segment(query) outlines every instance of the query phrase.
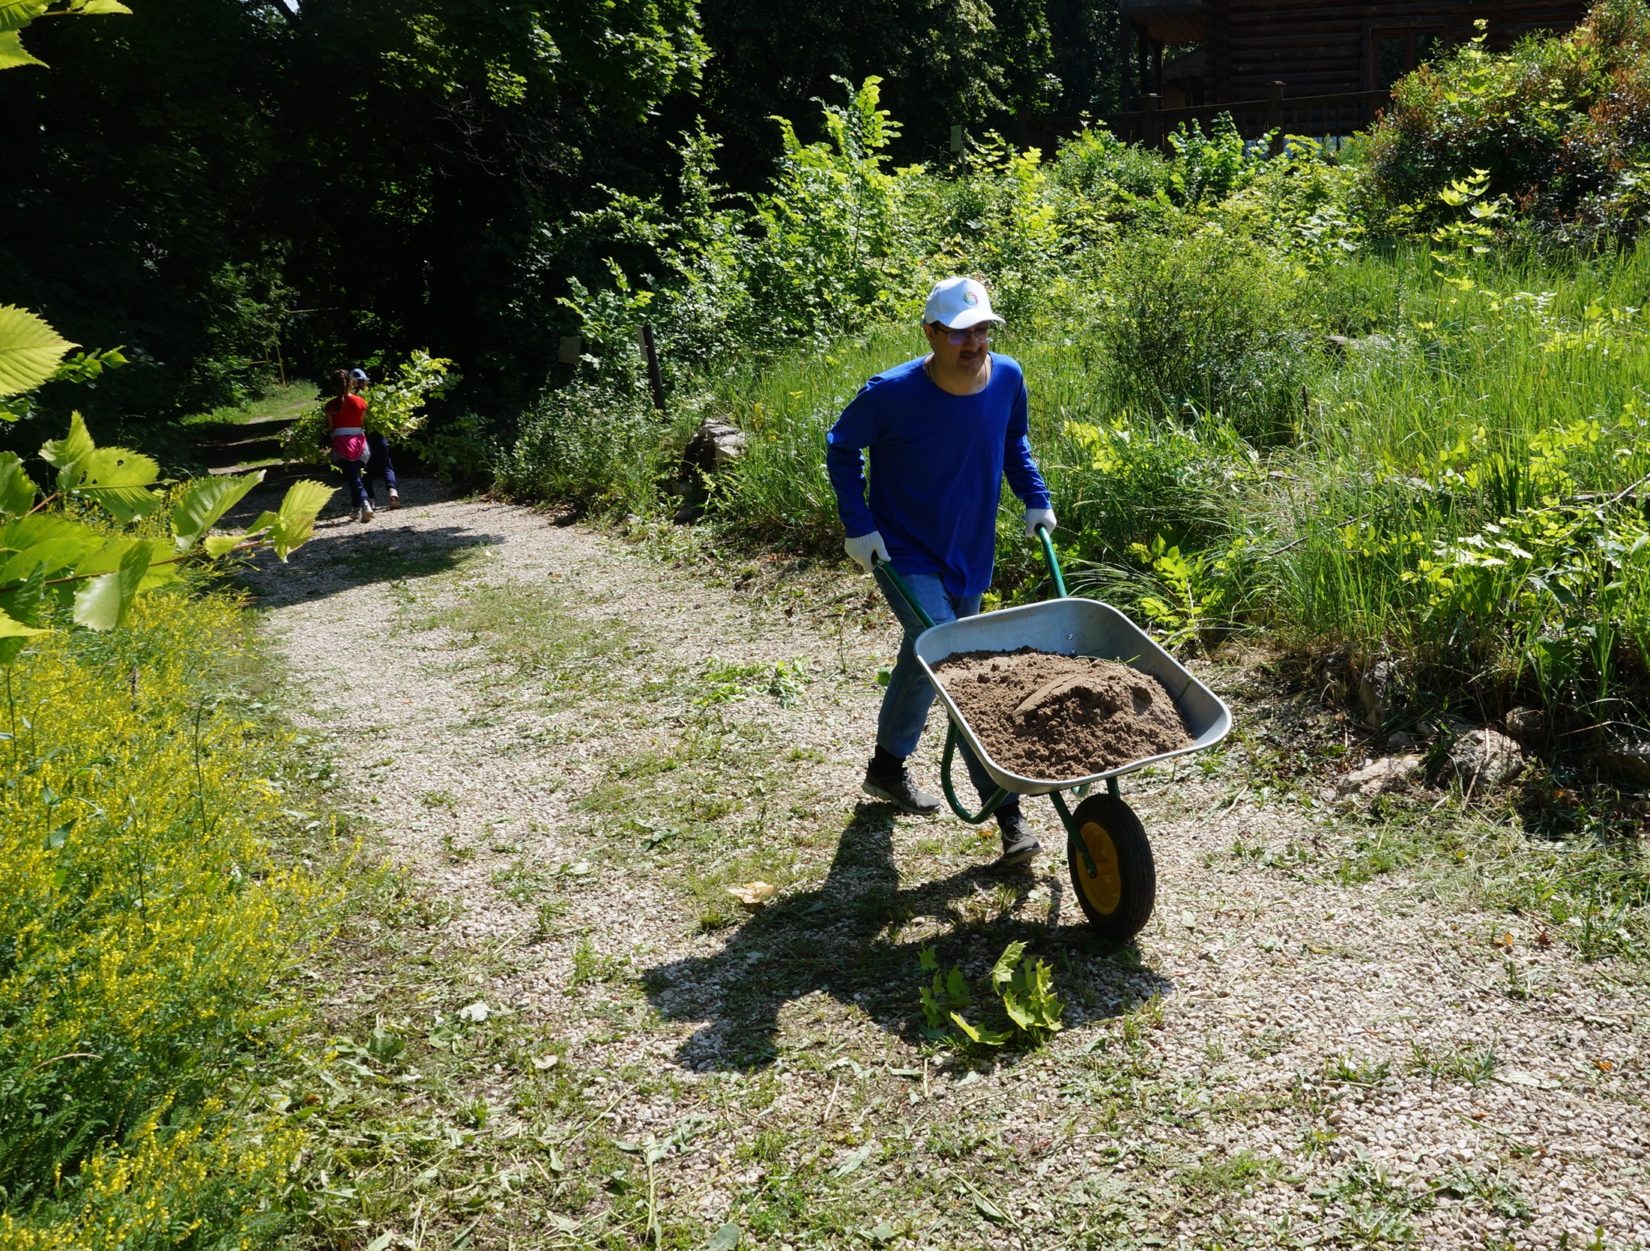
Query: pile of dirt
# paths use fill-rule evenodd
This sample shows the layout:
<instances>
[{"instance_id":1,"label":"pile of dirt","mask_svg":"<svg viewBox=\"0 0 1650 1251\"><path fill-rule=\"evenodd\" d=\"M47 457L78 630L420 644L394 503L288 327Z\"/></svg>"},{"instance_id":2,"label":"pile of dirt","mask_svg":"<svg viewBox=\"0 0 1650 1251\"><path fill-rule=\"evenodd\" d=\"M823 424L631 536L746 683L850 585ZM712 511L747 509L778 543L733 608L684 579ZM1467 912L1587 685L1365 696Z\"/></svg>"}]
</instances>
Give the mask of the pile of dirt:
<instances>
[{"instance_id":1,"label":"pile of dirt","mask_svg":"<svg viewBox=\"0 0 1650 1251\"><path fill-rule=\"evenodd\" d=\"M1026 647L1013 652L960 652L932 666L988 755L999 766L1018 775L1045 780L1076 779L1189 745L1193 738L1162 681L1120 662L1045 652Z\"/></svg>"}]
</instances>

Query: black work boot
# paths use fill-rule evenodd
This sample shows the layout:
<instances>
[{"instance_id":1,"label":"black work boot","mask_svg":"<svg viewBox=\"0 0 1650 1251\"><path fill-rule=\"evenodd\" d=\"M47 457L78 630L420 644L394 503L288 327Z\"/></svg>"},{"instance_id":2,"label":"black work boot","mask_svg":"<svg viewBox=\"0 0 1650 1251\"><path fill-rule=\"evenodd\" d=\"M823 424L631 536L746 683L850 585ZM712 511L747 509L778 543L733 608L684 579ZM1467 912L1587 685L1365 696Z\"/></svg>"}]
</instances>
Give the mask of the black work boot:
<instances>
[{"instance_id":1,"label":"black work boot","mask_svg":"<svg viewBox=\"0 0 1650 1251\"><path fill-rule=\"evenodd\" d=\"M868 768L862 783L862 791L876 799L891 804L904 812L915 815L931 815L939 811L941 804L939 799L923 790L914 782L908 770L902 766L896 771L884 774Z\"/></svg>"},{"instance_id":2,"label":"black work boot","mask_svg":"<svg viewBox=\"0 0 1650 1251\"><path fill-rule=\"evenodd\" d=\"M1003 867L1012 867L1024 864L1033 858L1041 849L1040 843L1027 824L1017 804L999 812L998 816L1001 837L1002 853L998 863Z\"/></svg>"}]
</instances>

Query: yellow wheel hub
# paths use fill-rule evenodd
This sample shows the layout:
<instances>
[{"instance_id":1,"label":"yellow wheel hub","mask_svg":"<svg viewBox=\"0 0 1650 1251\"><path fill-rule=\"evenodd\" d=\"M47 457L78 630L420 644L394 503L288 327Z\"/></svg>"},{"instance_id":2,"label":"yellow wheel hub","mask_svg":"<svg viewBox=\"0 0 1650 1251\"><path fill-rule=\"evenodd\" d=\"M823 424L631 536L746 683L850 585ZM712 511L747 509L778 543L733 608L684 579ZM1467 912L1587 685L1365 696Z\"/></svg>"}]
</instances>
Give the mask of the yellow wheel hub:
<instances>
[{"instance_id":1,"label":"yellow wheel hub","mask_svg":"<svg viewBox=\"0 0 1650 1251\"><path fill-rule=\"evenodd\" d=\"M1079 856L1077 860L1078 878L1088 901L1103 915L1115 911L1120 901L1122 886L1115 845L1107 829L1097 822L1089 821L1082 825L1079 835L1093 862L1094 872L1090 872L1087 863Z\"/></svg>"}]
</instances>

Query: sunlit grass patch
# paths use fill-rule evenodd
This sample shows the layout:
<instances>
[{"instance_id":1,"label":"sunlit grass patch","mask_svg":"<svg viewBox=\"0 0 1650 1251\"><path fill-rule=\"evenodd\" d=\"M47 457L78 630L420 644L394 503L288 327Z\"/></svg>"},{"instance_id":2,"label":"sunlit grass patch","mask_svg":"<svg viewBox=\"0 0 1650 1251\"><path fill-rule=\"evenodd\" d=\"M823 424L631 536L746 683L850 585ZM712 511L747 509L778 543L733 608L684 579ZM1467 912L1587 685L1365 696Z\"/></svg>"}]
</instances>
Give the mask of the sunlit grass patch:
<instances>
[{"instance_id":1,"label":"sunlit grass patch","mask_svg":"<svg viewBox=\"0 0 1650 1251\"><path fill-rule=\"evenodd\" d=\"M126 627L108 634L56 633L39 637L8 672L0 716L0 896L9 904L0 915L0 1192L6 1196L5 1246L182 1246L202 1228L226 1239L279 1226L286 1204L274 1202L296 1161L303 1135L279 1116L228 1110L247 1095L246 1069L288 1061L290 1015L273 992L312 936L326 899L310 875L272 854L270 836L299 827L305 816L288 808L273 728L240 709L227 681L247 640L240 610L226 599L157 595L139 600Z\"/></svg>"},{"instance_id":2,"label":"sunlit grass patch","mask_svg":"<svg viewBox=\"0 0 1650 1251\"><path fill-rule=\"evenodd\" d=\"M638 642L620 621L593 621L570 604L570 591L551 586L507 583L465 586L452 601L424 614L419 628L442 627L481 646L489 662L512 677L554 683L558 699L599 695L636 666Z\"/></svg>"}]
</instances>

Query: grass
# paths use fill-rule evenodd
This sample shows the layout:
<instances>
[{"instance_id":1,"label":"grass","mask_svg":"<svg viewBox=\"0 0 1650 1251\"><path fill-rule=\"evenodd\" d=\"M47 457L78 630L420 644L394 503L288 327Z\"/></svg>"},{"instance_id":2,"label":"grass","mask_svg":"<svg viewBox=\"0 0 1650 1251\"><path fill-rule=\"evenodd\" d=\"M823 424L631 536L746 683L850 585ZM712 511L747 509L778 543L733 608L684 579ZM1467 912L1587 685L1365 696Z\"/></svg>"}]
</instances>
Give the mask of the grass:
<instances>
[{"instance_id":1,"label":"grass","mask_svg":"<svg viewBox=\"0 0 1650 1251\"><path fill-rule=\"evenodd\" d=\"M288 1069L301 1002L272 990L317 943L334 895L326 877L297 864L297 847L326 846L327 821L295 808L282 792L303 785L281 758L292 746L266 718L248 648L248 623L227 598L158 593L138 601L125 628L104 635L61 631L36 638L5 674L4 746L0 748L0 885L8 902L0 937L0 1183L0 1242L8 1251L62 1246L154 1248L190 1245L196 1228L256 1241L278 1234L296 1215L284 1194L305 1146L303 1127L266 1099L270 1073Z\"/></svg>"},{"instance_id":2,"label":"grass","mask_svg":"<svg viewBox=\"0 0 1650 1251\"><path fill-rule=\"evenodd\" d=\"M1637 309L1650 279L1650 243L1587 264L1522 254L1475 260L1476 290L1464 292L1443 282L1426 247L1371 251L1303 276L1287 307L1301 322L1289 439L1265 442L1218 412L1166 411L1129 394L1103 338L1039 319L1005 333L997 345L1028 367L1033 443L1062 519L1059 542L1073 588L1111 600L1166 634L1210 645L1233 634L1261 634L1286 649L1350 648L1356 659L1385 653L1401 659L1415 717L1450 703L1494 716L1516 702L1540 702L1561 729L1585 727L1610 717L1633 723L1650 681L1650 563L1632 510L1606 508L1590 521L1561 501L1607 499L1650 473L1650 359ZM821 452L824 432L866 377L920 349L912 329L878 325L828 347L729 368L705 384L747 435L747 453L712 502L725 534L806 553L833 554L839 529ZM1002 511L998 585L1009 597L1030 594L1041 573L1036 552L1018 539L1016 502ZM1352 308L1366 347L1336 353L1320 345ZM1255 281L1277 282L1276 267L1259 255L1248 260ZM1147 550L1160 537L1184 567Z\"/></svg>"},{"instance_id":3,"label":"grass","mask_svg":"<svg viewBox=\"0 0 1650 1251\"><path fill-rule=\"evenodd\" d=\"M1354 910L1367 890L1413 889L1480 925L1491 976L1502 976L1490 922L1517 924L1519 945L1537 941L1525 919L1475 911L1500 874L1538 869L1511 831L1460 823L1453 809L1355 828L1314 825L1280 748L1272 796L1251 813L1268 846L1296 848L1289 863L1222 851L1232 837L1179 811L1181 785L1220 804L1252 767L1245 744L1213 774L1136 780L1144 806L1184 831L1189 862L1206 848L1219 905L1199 900L1195 934L1169 927L1130 950L1099 949L1079 926L1048 924L1048 882L1016 886L978 874L970 830L904 821L814 790L805 774L821 753L785 742L779 717L824 716L860 670L810 664L792 692L773 689L774 668L724 658L676 664L564 588L478 586L466 572L418 574L399 629L452 630L469 648L458 682L532 680L520 704L543 718L602 722L583 742L603 767L568 777L552 826L451 830L466 891L461 901L435 861L405 872L378 862L368 837L333 949L298 982L318 1015L264 1095L302 1123L306 1137L302 1246L676 1247L700 1251L731 1226L746 1245L835 1247L1250 1247L1403 1245L1445 1201L1478 1227L1520 1231L1545 1193L1544 1164L1491 1137L1467 1170L1437 1167L1402 1177L1356 1160L1357 1130L1340 1115L1360 1098L1426 1096L1435 1085L1482 1080L1478 1037L1418 1054L1323 1049L1280 983L1275 1024L1223 1017L1222 955L1198 953L1222 931L1243 942L1247 892L1289 873L1291 924L1316 925L1304 905L1331 896ZM922 1038L916 988L922 947L978 983L1008 941L1020 939L1052 965L1068 1028L1047 1046L983 1060L951 1054ZM782 888L761 912L746 912L725 888L758 877ZM1353 932L1343 955L1305 956L1292 941L1278 959L1370 959ZM1603 954L1599 977L1627 977L1631 956ZM450 812L457 796L432 789L431 815ZM481 936L475 918L495 912L511 919ZM1164 872L1164 891L1191 889L1186 874ZM540 835L580 858L545 853ZM1286 1212L1287 1228L1253 1214ZM1520 974L1541 995L1540 970Z\"/></svg>"},{"instance_id":4,"label":"grass","mask_svg":"<svg viewBox=\"0 0 1650 1251\"><path fill-rule=\"evenodd\" d=\"M180 424L186 428L208 426L236 426L259 422L295 419L303 412L319 403L319 398L313 383L296 383L283 386L275 385L262 395L237 405L228 405L182 418Z\"/></svg>"}]
</instances>

